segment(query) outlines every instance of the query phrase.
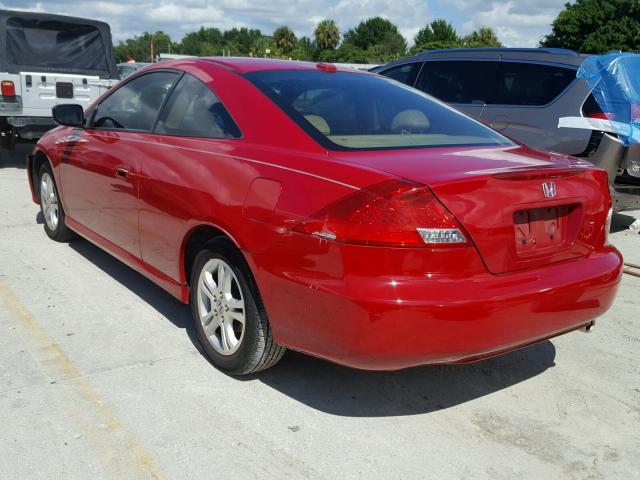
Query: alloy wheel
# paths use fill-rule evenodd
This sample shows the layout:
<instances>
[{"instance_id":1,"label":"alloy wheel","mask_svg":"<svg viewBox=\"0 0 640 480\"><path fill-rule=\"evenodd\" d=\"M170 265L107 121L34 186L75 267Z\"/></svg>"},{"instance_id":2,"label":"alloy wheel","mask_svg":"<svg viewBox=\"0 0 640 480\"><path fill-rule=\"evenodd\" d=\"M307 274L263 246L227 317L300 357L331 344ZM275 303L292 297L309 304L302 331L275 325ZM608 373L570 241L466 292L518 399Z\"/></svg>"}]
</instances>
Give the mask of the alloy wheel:
<instances>
[{"instance_id":1,"label":"alloy wheel","mask_svg":"<svg viewBox=\"0 0 640 480\"><path fill-rule=\"evenodd\" d=\"M219 258L209 259L200 272L197 289L197 297L198 315L205 334L211 345L221 355L231 355L237 351L243 341L245 330L245 304L241 288L237 278L229 264Z\"/></svg>"},{"instance_id":2,"label":"alloy wheel","mask_svg":"<svg viewBox=\"0 0 640 480\"><path fill-rule=\"evenodd\" d=\"M49 173L45 172L42 176L40 186L41 207L46 225L51 231L55 231L58 225L59 220L58 201L53 179Z\"/></svg>"}]
</instances>

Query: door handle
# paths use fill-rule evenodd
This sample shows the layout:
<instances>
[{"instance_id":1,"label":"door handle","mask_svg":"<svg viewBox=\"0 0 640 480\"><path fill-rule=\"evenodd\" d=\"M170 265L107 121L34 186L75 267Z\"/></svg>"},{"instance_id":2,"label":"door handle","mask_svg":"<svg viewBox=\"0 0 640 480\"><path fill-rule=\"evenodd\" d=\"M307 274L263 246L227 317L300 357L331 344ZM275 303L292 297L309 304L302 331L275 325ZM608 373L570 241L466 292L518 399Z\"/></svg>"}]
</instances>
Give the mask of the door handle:
<instances>
[{"instance_id":1,"label":"door handle","mask_svg":"<svg viewBox=\"0 0 640 480\"><path fill-rule=\"evenodd\" d=\"M119 177L125 178L127 177L129 173L129 169L122 167L118 167L116 168L115 169L115 175Z\"/></svg>"}]
</instances>

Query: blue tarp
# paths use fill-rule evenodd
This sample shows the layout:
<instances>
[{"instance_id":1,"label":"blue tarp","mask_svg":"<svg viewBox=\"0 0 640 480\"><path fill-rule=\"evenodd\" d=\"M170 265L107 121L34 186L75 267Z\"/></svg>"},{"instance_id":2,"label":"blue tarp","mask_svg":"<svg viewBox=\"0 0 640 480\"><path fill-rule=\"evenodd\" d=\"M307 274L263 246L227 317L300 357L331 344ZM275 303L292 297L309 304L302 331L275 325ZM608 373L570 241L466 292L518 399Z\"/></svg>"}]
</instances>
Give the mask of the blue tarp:
<instances>
[{"instance_id":1,"label":"blue tarp","mask_svg":"<svg viewBox=\"0 0 640 480\"><path fill-rule=\"evenodd\" d=\"M632 143L640 143L640 55L629 53L613 53L613 54L589 56L581 65L577 73L577 78L584 78L592 90L593 96L611 124L613 128L625 145Z\"/></svg>"}]
</instances>

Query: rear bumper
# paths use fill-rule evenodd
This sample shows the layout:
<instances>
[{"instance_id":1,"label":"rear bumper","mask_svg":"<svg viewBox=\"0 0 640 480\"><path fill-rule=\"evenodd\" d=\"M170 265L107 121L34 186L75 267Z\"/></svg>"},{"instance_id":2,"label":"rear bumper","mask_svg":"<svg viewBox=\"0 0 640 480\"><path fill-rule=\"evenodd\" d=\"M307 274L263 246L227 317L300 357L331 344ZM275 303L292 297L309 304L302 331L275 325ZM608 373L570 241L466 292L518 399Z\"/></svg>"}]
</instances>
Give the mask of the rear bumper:
<instances>
[{"instance_id":1,"label":"rear bumper","mask_svg":"<svg viewBox=\"0 0 640 480\"><path fill-rule=\"evenodd\" d=\"M11 101L4 100L0 100L0 114L13 114L18 113L22 111L22 103L21 96L12 97Z\"/></svg>"},{"instance_id":2,"label":"rear bumper","mask_svg":"<svg viewBox=\"0 0 640 480\"><path fill-rule=\"evenodd\" d=\"M621 276L622 258L614 247L607 247L580 260L556 264L533 270L502 275L480 274L464 278L453 278L440 275L429 278L357 277L346 276L339 281L320 283L309 278L305 281L293 272L287 272L287 279L280 276L268 279L271 286L265 300L276 340L292 348L351 367L375 370L392 370L431 363L459 363L483 359L586 326L610 307L614 299Z\"/></svg>"},{"instance_id":3,"label":"rear bumper","mask_svg":"<svg viewBox=\"0 0 640 480\"><path fill-rule=\"evenodd\" d=\"M33 140L41 137L48 131L57 126L56 122L50 117L25 117L16 116L7 118L8 124L13 127L20 138L24 140Z\"/></svg>"}]
</instances>

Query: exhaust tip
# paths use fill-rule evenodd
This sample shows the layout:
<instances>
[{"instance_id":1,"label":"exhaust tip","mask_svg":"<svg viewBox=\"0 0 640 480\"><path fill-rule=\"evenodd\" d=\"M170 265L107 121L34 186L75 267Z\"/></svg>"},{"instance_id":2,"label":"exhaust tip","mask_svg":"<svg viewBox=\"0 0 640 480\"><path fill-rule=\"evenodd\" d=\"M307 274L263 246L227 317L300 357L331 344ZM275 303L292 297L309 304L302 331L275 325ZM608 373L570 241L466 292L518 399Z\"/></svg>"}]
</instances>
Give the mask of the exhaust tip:
<instances>
[{"instance_id":1,"label":"exhaust tip","mask_svg":"<svg viewBox=\"0 0 640 480\"><path fill-rule=\"evenodd\" d=\"M581 329L586 333L591 333L595 328L596 322L594 321L592 321L584 327Z\"/></svg>"}]
</instances>

